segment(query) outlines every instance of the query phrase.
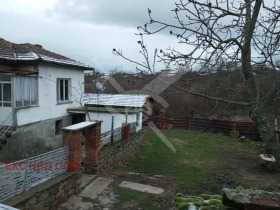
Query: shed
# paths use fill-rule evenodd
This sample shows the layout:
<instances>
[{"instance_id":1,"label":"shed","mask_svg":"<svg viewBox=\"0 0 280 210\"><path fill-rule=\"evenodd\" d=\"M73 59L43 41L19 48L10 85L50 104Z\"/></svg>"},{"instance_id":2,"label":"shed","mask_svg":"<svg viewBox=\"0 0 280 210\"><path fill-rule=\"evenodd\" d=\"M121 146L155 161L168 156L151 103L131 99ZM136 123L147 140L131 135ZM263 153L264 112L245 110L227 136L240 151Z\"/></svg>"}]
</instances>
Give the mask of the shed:
<instances>
[{"instance_id":1,"label":"shed","mask_svg":"<svg viewBox=\"0 0 280 210\"><path fill-rule=\"evenodd\" d=\"M122 126L122 123L130 123L136 126L136 132L142 129L143 112L147 115L152 115L152 103L154 100L149 95L123 94L85 94L83 100L83 107L77 108L71 108L67 111L74 114L76 113L77 117L83 114L86 120L96 120L103 121L101 128L101 133L108 131L113 127L114 129Z\"/></svg>"}]
</instances>

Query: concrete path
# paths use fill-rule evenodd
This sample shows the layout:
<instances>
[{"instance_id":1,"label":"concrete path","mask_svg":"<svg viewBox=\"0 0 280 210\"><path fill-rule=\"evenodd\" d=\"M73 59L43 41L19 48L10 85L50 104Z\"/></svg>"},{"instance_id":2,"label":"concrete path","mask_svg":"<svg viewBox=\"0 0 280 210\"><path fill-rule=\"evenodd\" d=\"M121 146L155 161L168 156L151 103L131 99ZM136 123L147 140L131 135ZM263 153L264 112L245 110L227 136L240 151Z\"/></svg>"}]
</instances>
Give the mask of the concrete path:
<instances>
[{"instance_id":1,"label":"concrete path","mask_svg":"<svg viewBox=\"0 0 280 210\"><path fill-rule=\"evenodd\" d=\"M111 179L101 177L97 177L97 179L95 175L83 175L82 180L82 184L80 186L85 187L80 194L76 196L76 195L71 196L67 201L59 206L58 210L86 210L97 209L99 205L95 204L94 200L106 189L113 180ZM99 202L106 206L107 204L111 204L111 199L105 198L107 197L101 196ZM111 198L109 197L114 198L114 195L109 193L108 197Z\"/></svg>"},{"instance_id":2,"label":"concrete path","mask_svg":"<svg viewBox=\"0 0 280 210\"><path fill-rule=\"evenodd\" d=\"M95 175L91 175L83 174L81 187L84 188L80 193L81 194L71 196L67 201L61 204L58 208L58 210L93 210L91 209L100 210L107 210L112 209L113 205L118 202L117 197L118 197L113 191L110 187L110 184L115 180L108 178L102 177L98 177ZM164 190L164 189L148 185L140 184L139 183L123 181L118 186L122 187L142 192L157 194L161 194Z\"/></svg>"},{"instance_id":3,"label":"concrete path","mask_svg":"<svg viewBox=\"0 0 280 210\"><path fill-rule=\"evenodd\" d=\"M81 197L85 197L89 198L93 200L106 189L113 180L111 179L100 177L99 177L96 179L87 186L85 188L78 196Z\"/></svg>"},{"instance_id":4,"label":"concrete path","mask_svg":"<svg viewBox=\"0 0 280 210\"><path fill-rule=\"evenodd\" d=\"M143 192L145 192L153 194L160 194L164 192L164 189L148 185L141 184L133 182L132 182L125 181L121 182L119 186L122 187L138 191Z\"/></svg>"}]
</instances>

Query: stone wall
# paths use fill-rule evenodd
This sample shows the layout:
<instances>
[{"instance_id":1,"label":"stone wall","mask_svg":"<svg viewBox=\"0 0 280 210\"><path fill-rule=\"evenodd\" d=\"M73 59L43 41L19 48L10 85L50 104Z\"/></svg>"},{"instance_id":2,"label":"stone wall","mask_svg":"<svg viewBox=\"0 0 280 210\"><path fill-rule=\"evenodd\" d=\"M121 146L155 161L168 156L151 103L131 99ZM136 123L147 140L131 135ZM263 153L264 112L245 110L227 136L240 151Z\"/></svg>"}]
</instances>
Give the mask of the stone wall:
<instances>
[{"instance_id":1,"label":"stone wall","mask_svg":"<svg viewBox=\"0 0 280 210\"><path fill-rule=\"evenodd\" d=\"M10 206L23 210L49 210L56 209L59 204L64 201L72 195L80 192L80 187L82 180L82 172L67 172L62 174L43 183L27 191L4 202L3 203Z\"/></svg>"},{"instance_id":2,"label":"stone wall","mask_svg":"<svg viewBox=\"0 0 280 210\"><path fill-rule=\"evenodd\" d=\"M125 140L123 139L105 148L102 148L100 153L100 157L97 161L96 171L97 173L101 173L105 171L112 166L118 164L122 163L124 159L134 152L138 145L139 145L143 138L142 131L140 131L132 135L127 139Z\"/></svg>"}]
</instances>

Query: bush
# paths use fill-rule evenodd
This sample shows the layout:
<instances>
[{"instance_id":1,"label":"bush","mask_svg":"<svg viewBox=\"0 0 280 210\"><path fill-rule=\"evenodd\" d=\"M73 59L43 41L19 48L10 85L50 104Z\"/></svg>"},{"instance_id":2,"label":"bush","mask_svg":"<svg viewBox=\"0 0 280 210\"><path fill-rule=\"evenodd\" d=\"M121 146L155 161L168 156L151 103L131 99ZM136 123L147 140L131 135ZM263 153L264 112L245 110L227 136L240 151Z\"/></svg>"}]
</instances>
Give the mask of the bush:
<instances>
[{"instance_id":1,"label":"bush","mask_svg":"<svg viewBox=\"0 0 280 210\"><path fill-rule=\"evenodd\" d=\"M217 199L213 199L209 200L208 204L210 205L221 206L222 205L222 201Z\"/></svg>"},{"instance_id":2,"label":"bush","mask_svg":"<svg viewBox=\"0 0 280 210\"><path fill-rule=\"evenodd\" d=\"M199 197L203 198L205 200L209 200L211 197L211 195L207 194L201 194Z\"/></svg>"},{"instance_id":3,"label":"bush","mask_svg":"<svg viewBox=\"0 0 280 210\"><path fill-rule=\"evenodd\" d=\"M222 200L222 196L220 195L214 195L210 196L211 197L207 200L212 199Z\"/></svg>"},{"instance_id":4,"label":"bush","mask_svg":"<svg viewBox=\"0 0 280 210\"><path fill-rule=\"evenodd\" d=\"M181 210L188 210L190 205L189 203L181 203L178 205L178 209Z\"/></svg>"}]
</instances>

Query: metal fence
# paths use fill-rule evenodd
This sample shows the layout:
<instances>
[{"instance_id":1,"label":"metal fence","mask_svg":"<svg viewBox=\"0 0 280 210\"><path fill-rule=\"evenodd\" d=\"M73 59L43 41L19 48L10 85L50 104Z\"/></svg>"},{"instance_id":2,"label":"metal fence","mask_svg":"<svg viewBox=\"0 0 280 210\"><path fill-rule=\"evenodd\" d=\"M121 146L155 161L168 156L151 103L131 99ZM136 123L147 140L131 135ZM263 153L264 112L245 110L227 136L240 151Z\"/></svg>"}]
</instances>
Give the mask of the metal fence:
<instances>
[{"instance_id":1,"label":"metal fence","mask_svg":"<svg viewBox=\"0 0 280 210\"><path fill-rule=\"evenodd\" d=\"M111 143L111 138L113 142L114 143L121 140L122 138L122 127L118 127L111 131L111 130L105 132L101 134L101 137L100 142L101 148L106 145L112 144ZM130 130L131 134L136 133L136 130L137 124L138 123L134 122L130 124Z\"/></svg>"},{"instance_id":2,"label":"metal fence","mask_svg":"<svg viewBox=\"0 0 280 210\"><path fill-rule=\"evenodd\" d=\"M0 166L0 202L8 199L48 180L54 177L67 171L68 163L69 147L64 147L50 152L41 154L37 156L15 162L10 163Z\"/></svg>"},{"instance_id":3,"label":"metal fence","mask_svg":"<svg viewBox=\"0 0 280 210\"><path fill-rule=\"evenodd\" d=\"M113 142L116 142L122 139L122 127L117 127L119 128L116 128L112 131L107 131L101 134L101 138L100 143L101 147L106 146L104 145L109 145L111 142L111 138Z\"/></svg>"},{"instance_id":4,"label":"metal fence","mask_svg":"<svg viewBox=\"0 0 280 210\"><path fill-rule=\"evenodd\" d=\"M130 124L130 132L131 134L136 133L136 130L137 124L138 123L134 122Z\"/></svg>"}]
</instances>

